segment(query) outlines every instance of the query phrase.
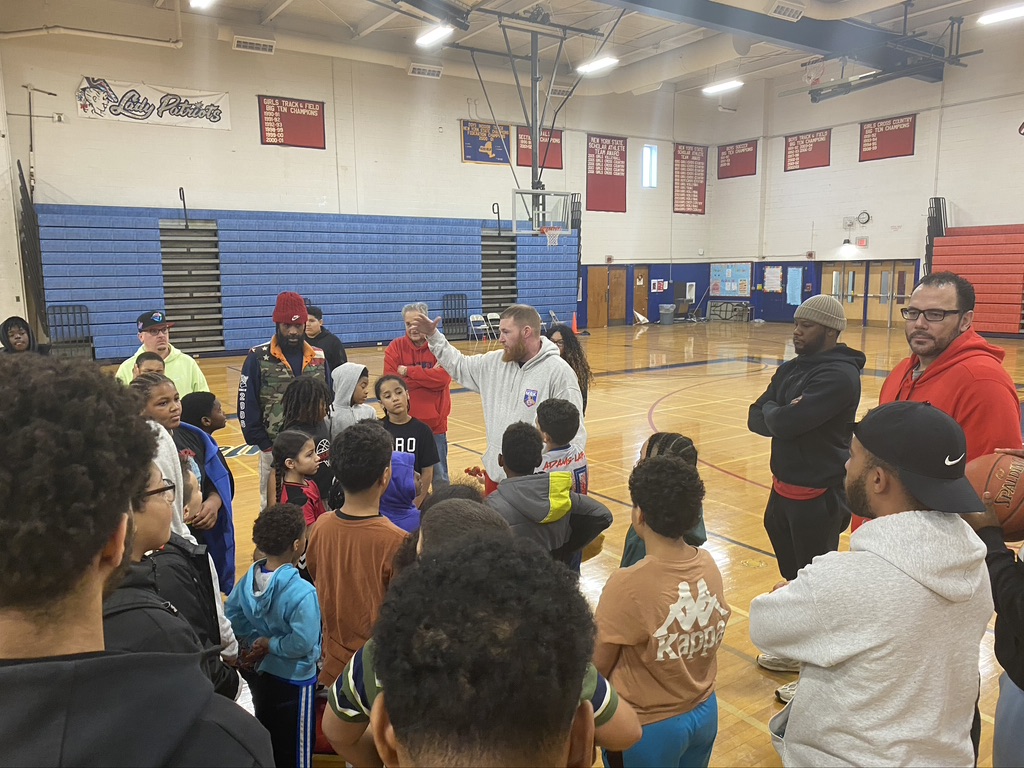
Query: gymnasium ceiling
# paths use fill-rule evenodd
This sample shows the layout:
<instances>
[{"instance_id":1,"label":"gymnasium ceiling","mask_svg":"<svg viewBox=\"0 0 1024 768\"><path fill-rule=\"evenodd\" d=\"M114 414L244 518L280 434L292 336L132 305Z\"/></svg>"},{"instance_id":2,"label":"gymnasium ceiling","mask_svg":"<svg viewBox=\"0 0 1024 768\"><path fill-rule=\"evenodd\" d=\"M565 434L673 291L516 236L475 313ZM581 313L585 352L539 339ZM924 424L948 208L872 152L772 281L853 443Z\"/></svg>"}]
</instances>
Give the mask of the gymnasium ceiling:
<instances>
[{"instance_id":1,"label":"gymnasium ceiling","mask_svg":"<svg viewBox=\"0 0 1024 768\"><path fill-rule=\"evenodd\" d=\"M303 37L319 44L318 52L332 53L324 43L336 45L340 57L380 61L381 54L392 55L395 67L412 61L443 64L447 76L475 76L469 52L448 47L425 50L415 45L415 39L447 12L460 15L468 29L457 29L446 43L504 53L506 38L495 11L510 15L547 14L553 23L597 32L595 36L568 32L560 58L558 84L573 85L576 66L592 58L604 39L602 53L618 57L619 65L610 72L585 78L578 94L645 92L659 87L685 93L739 75L746 81L805 73L804 81L839 79L908 65L907 52L947 55L949 16L965 17L968 30L980 12L1014 2L1010 0L914 0L907 11L908 32L918 35L911 39L887 36L894 44L875 48L874 41L903 29L904 5L888 0L794 0L804 7L804 17L796 23L766 16L771 0L459 0L251 0L216 0L207 9L190 8L190 0L180 0L183 13L207 15L221 23L221 38L230 41L230 33L281 38L278 47L300 51ZM510 82L509 58L477 53L476 58L486 80ZM558 53L558 39L541 37L542 76L548 81ZM177 0L120 0L170 18ZM530 51L530 34L511 28L507 35L513 53L525 57ZM923 73L919 69L910 75L933 82L942 78L941 63ZM530 69L525 61L518 66L523 76Z\"/></svg>"}]
</instances>

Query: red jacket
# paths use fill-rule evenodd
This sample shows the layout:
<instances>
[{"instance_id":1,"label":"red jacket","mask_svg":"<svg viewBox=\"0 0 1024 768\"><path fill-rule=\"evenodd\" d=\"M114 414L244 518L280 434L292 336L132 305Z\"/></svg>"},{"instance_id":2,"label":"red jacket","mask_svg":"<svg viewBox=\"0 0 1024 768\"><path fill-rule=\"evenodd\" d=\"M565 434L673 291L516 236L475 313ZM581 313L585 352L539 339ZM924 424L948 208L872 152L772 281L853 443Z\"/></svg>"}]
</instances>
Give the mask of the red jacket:
<instances>
[{"instance_id":1,"label":"red jacket","mask_svg":"<svg viewBox=\"0 0 1024 768\"><path fill-rule=\"evenodd\" d=\"M406 335L391 341L385 352L384 375L397 374L397 367L404 365L409 369L404 377L408 385L410 396L410 415L426 424L435 435L447 433L447 419L451 409L450 386L452 379L449 373L437 366L437 360L425 342L421 347L415 347Z\"/></svg>"},{"instance_id":2,"label":"red jacket","mask_svg":"<svg viewBox=\"0 0 1024 768\"><path fill-rule=\"evenodd\" d=\"M914 354L897 365L884 382L879 397L879 405L901 400L929 403L953 417L962 427L966 435L968 461L993 453L995 448L1021 448L1021 409L1015 385L1002 365L1004 350L988 343L971 328L950 344L915 382L911 374L918 363L918 357Z\"/></svg>"}]
</instances>

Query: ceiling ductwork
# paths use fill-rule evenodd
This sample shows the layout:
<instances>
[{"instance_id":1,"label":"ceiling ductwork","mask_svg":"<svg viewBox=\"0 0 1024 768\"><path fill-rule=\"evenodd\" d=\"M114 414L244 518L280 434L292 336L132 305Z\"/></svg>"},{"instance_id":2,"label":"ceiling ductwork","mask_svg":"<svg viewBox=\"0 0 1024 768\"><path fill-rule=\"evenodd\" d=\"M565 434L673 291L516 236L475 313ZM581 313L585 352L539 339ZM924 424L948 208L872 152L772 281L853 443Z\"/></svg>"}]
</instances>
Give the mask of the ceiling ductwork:
<instances>
[{"instance_id":1,"label":"ceiling ductwork","mask_svg":"<svg viewBox=\"0 0 1024 768\"><path fill-rule=\"evenodd\" d=\"M777 0L767 3L763 0L713 0L722 4L794 22L803 17L825 21L837 21L855 18L866 15L901 4L892 0L840 0L836 2L825 2L821 0ZM784 7L775 13L777 5Z\"/></svg>"}]
</instances>

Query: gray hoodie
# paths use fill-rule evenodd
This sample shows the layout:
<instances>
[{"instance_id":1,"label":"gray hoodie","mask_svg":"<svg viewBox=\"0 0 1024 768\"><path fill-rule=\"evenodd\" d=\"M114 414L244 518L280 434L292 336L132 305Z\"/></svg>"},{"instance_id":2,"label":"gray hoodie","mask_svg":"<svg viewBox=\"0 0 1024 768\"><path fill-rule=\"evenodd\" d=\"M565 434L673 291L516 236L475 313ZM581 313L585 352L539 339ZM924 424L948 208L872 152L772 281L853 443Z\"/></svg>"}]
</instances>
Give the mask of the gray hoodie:
<instances>
[{"instance_id":1,"label":"gray hoodie","mask_svg":"<svg viewBox=\"0 0 1024 768\"><path fill-rule=\"evenodd\" d=\"M567 472L553 472L505 478L484 502L501 515L510 525L513 535L535 541L559 559L568 560L568 556L581 549L612 523L612 516L609 510L598 501L571 491L574 476Z\"/></svg>"},{"instance_id":2,"label":"gray hoodie","mask_svg":"<svg viewBox=\"0 0 1024 768\"><path fill-rule=\"evenodd\" d=\"M506 427L518 421L535 423L537 403L557 397L572 402L581 413L579 430L571 443L581 449L585 448L586 432L582 416L582 398L576 374L561 357L557 346L545 337L541 337L542 346L538 354L524 365L503 361L503 349L477 355L467 356L451 346L441 332L435 332L428 340L430 350L438 360L438 364L463 386L480 394L488 442L482 461L488 476L497 483L506 476L497 461Z\"/></svg>"},{"instance_id":3,"label":"gray hoodie","mask_svg":"<svg viewBox=\"0 0 1024 768\"><path fill-rule=\"evenodd\" d=\"M871 520L850 537L850 551L817 556L788 586L754 599L750 608L750 640L762 651L803 662L798 690L792 702L770 723L775 745L785 766L972 766L974 761L970 732L979 686L979 647L993 608L984 544L958 515L927 511L910 511Z\"/></svg>"},{"instance_id":4,"label":"gray hoodie","mask_svg":"<svg viewBox=\"0 0 1024 768\"><path fill-rule=\"evenodd\" d=\"M346 428L362 420L378 418L376 410L372 406L365 403L357 405L351 405L352 397L363 372L367 370L366 365L350 362L346 362L331 372L335 395L330 418L330 430L332 439Z\"/></svg>"}]
</instances>

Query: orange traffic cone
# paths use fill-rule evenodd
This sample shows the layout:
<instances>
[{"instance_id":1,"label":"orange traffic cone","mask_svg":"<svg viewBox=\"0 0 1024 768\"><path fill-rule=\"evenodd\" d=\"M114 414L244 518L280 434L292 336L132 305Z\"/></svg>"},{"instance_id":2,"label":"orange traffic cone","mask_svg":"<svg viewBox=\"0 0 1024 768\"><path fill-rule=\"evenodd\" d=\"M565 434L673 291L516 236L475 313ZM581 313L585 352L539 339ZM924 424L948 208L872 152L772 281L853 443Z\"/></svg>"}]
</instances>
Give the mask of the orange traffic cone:
<instances>
[{"instance_id":1,"label":"orange traffic cone","mask_svg":"<svg viewBox=\"0 0 1024 768\"><path fill-rule=\"evenodd\" d=\"M576 312L573 312L571 329L572 329L574 335L578 335L579 331L578 332L577 319Z\"/></svg>"}]
</instances>

